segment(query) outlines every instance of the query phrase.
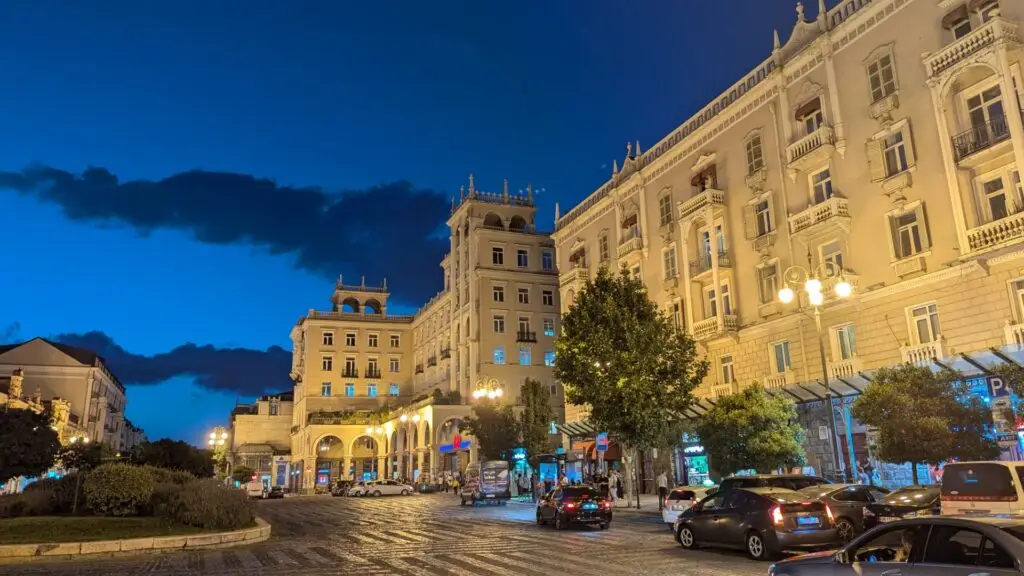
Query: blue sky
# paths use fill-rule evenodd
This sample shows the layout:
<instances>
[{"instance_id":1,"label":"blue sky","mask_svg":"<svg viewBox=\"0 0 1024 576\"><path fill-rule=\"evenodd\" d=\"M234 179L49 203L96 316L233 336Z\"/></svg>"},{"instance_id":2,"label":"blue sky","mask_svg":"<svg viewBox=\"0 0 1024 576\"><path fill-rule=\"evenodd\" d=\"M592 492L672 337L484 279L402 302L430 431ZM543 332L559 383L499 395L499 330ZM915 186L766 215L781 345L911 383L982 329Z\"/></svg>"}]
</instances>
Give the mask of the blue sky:
<instances>
[{"instance_id":1,"label":"blue sky","mask_svg":"<svg viewBox=\"0 0 1024 576\"><path fill-rule=\"evenodd\" d=\"M128 415L154 438L169 436L198 442L207 427L224 422L236 398L249 399L257 390L290 388L286 369L253 377L252 365L280 367L289 347L289 327L307 308L327 308L334 274L376 282L388 273L396 311L408 311L442 285L437 259L442 244L427 238L443 221L448 200L474 171L479 188L498 190L506 177L512 188L542 187L540 223L550 228L556 200L566 211L607 178L613 158L621 161L626 140L651 145L770 53L773 27L786 39L796 16L789 1L600 0L307 2L191 0L163 3L111 0L95 3L38 0L5 6L5 34L0 36L0 74L8 80L0 98L0 211L5 217L7 280L0 289L0 332L13 342L43 335L97 347L129 385ZM422 254L405 249L418 236L428 248ZM248 369L213 359L247 359ZM90 166L104 169L79 178Z\"/></svg>"}]
</instances>

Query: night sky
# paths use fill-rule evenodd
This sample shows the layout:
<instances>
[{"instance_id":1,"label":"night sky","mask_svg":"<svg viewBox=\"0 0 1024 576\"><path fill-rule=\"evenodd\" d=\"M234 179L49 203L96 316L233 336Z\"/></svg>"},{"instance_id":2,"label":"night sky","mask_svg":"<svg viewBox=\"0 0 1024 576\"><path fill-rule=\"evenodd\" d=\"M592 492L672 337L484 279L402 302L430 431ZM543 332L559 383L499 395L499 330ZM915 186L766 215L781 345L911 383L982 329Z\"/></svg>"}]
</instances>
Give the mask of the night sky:
<instances>
[{"instance_id":1,"label":"night sky","mask_svg":"<svg viewBox=\"0 0 1024 576\"><path fill-rule=\"evenodd\" d=\"M479 188L498 192L505 177L514 192L532 182L539 191L539 227L550 230L556 201L567 211L609 177L613 158L621 162L627 140L652 145L771 52L773 26L786 39L797 16L791 2L758 0L522 0L501 2L192 0L170 2L33 0L6 4L0 55L0 212L3 216L5 278L0 288L0 343L43 336L94 349L128 385L128 416L153 439L169 436L197 443L211 426L226 423L230 407L266 391L291 389L289 328L310 307L325 309L337 274L374 283L387 276L394 312L409 312L443 286L439 262L448 241L443 227L453 195L473 171Z\"/></svg>"}]
</instances>

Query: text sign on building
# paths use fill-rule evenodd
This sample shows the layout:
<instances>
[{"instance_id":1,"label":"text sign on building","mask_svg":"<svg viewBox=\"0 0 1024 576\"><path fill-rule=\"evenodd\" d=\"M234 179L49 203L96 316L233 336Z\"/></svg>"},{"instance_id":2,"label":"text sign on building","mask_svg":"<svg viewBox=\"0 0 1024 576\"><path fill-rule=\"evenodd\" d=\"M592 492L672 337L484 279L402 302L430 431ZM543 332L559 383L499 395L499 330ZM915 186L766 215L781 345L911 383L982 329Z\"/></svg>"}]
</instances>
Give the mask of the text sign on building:
<instances>
[{"instance_id":1,"label":"text sign on building","mask_svg":"<svg viewBox=\"0 0 1024 576\"><path fill-rule=\"evenodd\" d=\"M1003 378L998 376L991 376L986 378L989 390L992 397L995 398L1006 397L1010 395L1010 391Z\"/></svg>"},{"instance_id":2,"label":"text sign on building","mask_svg":"<svg viewBox=\"0 0 1024 576\"><path fill-rule=\"evenodd\" d=\"M607 451L609 447L609 442L608 433L604 432L598 433L595 438L596 446L596 451Z\"/></svg>"}]
</instances>

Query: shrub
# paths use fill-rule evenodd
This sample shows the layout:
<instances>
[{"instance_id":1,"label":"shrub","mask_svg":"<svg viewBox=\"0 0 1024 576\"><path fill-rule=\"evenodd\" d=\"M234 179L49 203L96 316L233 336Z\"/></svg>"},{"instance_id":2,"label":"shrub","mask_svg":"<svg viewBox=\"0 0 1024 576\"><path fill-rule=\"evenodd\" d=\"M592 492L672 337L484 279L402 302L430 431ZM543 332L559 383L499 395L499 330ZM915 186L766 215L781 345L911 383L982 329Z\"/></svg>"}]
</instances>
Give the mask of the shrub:
<instances>
[{"instance_id":1,"label":"shrub","mask_svg":"<svg viewBox=\"0 0 1024 576\"><path fill-rule=\"evenodd\" d=\"M161 482L156 484L149 502L144 511L145 515L172 517L173 505L183 488L180 484L169 482Z\"/></svg>"},{"instance_id":2,"label":"shrub","mask_svg":"<svg viewBox=\"0 0 1024 576\"><path fill-rule=\"evenodd\" d=\"M83 482L86 503L97 515L124 516L137 514L141 507L148 504L152 495L155 483L152 474L141 467L125 464L114 463L102 465L91 471Z\"/></svg>"},{"instance_id":3,"label":"shrub","mask_svg":"<svg viewBox=\"0 0 1024 576\"><path fill-rule=\"evenodd\" d=\"M169 483L180 485L184 485L196 479L192 473L184 470L164 468L150 465L144 465L143 468L150 473L156 484Z\"/></svg>"},{"instance_id":4,"label":"shrub","mask_svg":"<svg viewBox=\"0 0 1024 576\"><path fill-rule=\"evenodd\" d=\"M185 485L173 499L168 508L169 516L184 524L211 529L230 530L243 528L252 524L254 516L252 503L243 491L228 487L216 480L195 480Z\"/></svg>"},{"instance_id":5,"label":"shrub","mask_svg":"<svg viewBox=\"0 0 1024 576\"><path fill-rule=\"evenodd\" d=\"M20 494L0 496L0 518L11 518L27 516L41 516L50 515L55 513L53 492L37 488Z\"/></svg>"}]
</instances>

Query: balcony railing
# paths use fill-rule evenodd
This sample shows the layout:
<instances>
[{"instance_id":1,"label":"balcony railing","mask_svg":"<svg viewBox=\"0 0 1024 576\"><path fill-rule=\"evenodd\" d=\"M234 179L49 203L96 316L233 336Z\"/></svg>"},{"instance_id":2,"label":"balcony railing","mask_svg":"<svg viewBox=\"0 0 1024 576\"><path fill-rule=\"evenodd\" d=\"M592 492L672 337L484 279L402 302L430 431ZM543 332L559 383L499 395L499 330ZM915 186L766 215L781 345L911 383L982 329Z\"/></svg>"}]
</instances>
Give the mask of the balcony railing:
<instances>
[{"instance_id":1,"label":"balcony railing","mask_svg":"<svg viewBox=\"0 0 1024 576\"><path fill-rule=\"evenodd\" d=\"M1007 321L1004 328L1005 334L1005 344L1014 348L1014 350L1019 351L1024 350L1024 323L1013 324Z\"/></svg>"},{"instance_id":2,"label":"balcony railing","mask_svg":"<svg viewBox=\"0 0 1024 576\"><path fill-rule=\"evenodd\" d=\"M416 374L420 374L424 372L424 368L422 364L417 364L414 371Z\"/></svg>"},{"instance_id":3,"label":"balcony railing","mask_svg":"<svg viewBox=\"0 0 1024 576\"><path fill-rule=\"evenodd\" d=\"M381 378L381 373L379 368L368 368L365 375L366 378L377 379Z\"/></svg>"},{"instance_id":4,"label":"balcony railing","mask_svg":"<svg viewBox=\"0 0 1024 576\"><path fill-rule=\"evenodd\" d=\"M680 219L688 219L708 208L724 208L725 205L724 192L720 190L710 188L678 204L679 208Z\"/></svg>"},{"instance_id":5,"label":"balcony railing","mask_svg":"<svg viewBox=\"0 0 1024 576\"><path fill-rule=\"evenodd\" d=\"M1009 241L1017 239L1024 235L1024 212L1020 212L1002 219L968 230L967 235L971 251L975 251L996 246Z\"/></svg>"},{"instance_id":6,"label":"balcony railing","mask_svg":"<svg viewBox=\"0 0 1024 576\"><path fill-rule=\"evenodd\" d=\"M692 277L696 277L711 270L713 266L712 258L710 254L700 254L698 259L690 262L690 272ZM731 267L731 263L728 251L722 250L718 252L718 266L721 268L727 268Z\"/></svg>"},{"instance_id":7,"label":"balcony railing","mask_svg":"<svg viewBox=\"0 0 1024 576\"><path fill-rule=\"evenodd\" d=\"M583 266L573 268L566 272L560 275L560 285L565 285L577 281L580 283L585 283L589 278L589 273L587 267Z\"/></svg>"},{"instance_id":8,"label":"balcony railing","mask_svg":"<svg viewBox=\"0 0 1024 576\"><path fill-rule=\"evenodd\" d=\"M299 319L298 324L307 319L340 320L349 320L373 322L411 323L415 317L414 315L365 314L350 312L322 311L310 310L306 316Z\"/></svg>"},{"instance_id":9,"label":"balcony railing","mask_svg":"<svg viewBox=\"0 0 1024 576\"><path fill-rule=\"evenodd\" d=\"M991 118L989 122L975 126L953 137L952 142L956 161L960 162L967 157L1009 139L1009 125L1005 115Z\"/></svg>"},{"instance_id":10,"label":"balcony railing","mask_svg":"<svg viewBox=\"0 0 1024 576\"><path fill-rule=\"evenodd\" d=\"M795 234L818 224L835 219L849 220L848 203L847 199L835 196L823 202L813 205L802 211L789 217L791 233Z\"/></svg>"},{"instance_id":11,"label":"balcony railing","mask_svg":"<svg viewBox=\"0 0 1024 576\"><path fill-rule=\"evenodd\" d=\"M618 247L617 253L619 258L625 257L631 253L643 249L643 238L638 234L623 240Z\"/></svg>"},{"instance_id":12,"label":"balcony railing","mask_svg":"<svg viewBox=\"0 0 1024 576\"><path fill-rule=\"evenodd\" d=\"M834 361L829 364L829 375L831 379L850 378L862 371L861 363L858 358L854 357L849 359Z\"/></svg>"},{"instance_id":13,"label":"balcony railing","mask_svg":"<svg viewBox=\"0 0 1024 576\"><path fill-rule=\"evenodd\" d=\"M537 342L536 332L530 331L518 331L516 342Z\"/></svg>"},{"instance_id":14,"label":"balcony railing","mask_svg":"<svg viewBox=\"0 0 1024 576\"><path fill-rule=\"evenodd\" d=\"M919 344L901 347L901 352L903 361L913 364L924 365L929 364L934 360L940 360L944 358L944 339L941 335L932 342L924 344Z\"/></svg>"},{"instance_id":15,"label":"balcony railing","mask_svg":"<svg viewBox=\"0 0 1024 576\"><path fill-rule=\"evenodd\" d=\"M936 53L924 56L924 62L928 76L932 77L947 71L957 64L970 58L980 51L995 44L1001 39L1016 40L1017 25L1000 17L995 17L983 26L956 40Z\"/></svg>"},{"instance_id":16,"label":"balcony railing","mask_svg":"<svg viewBox=\"0 0 1024 576\"><path fill-rule=\"evenodd\" d=\"M783 388L787 385L792 384L795 380L794 373L790 370L784 371L786 372L767 375L764 379L764 387L769 390L775 390Z\"/></svg>"},{"instance_id":17,"label":"balcony railing","mask_svg":"<svg viewBox=\"0 0 1024 576\"><path fill-rule=\"evenodd\" d=\"M735 332L738 330L738 318L734 315L725 315L723 318L724 322L720 329L717 317L712 317L701 321L694 324L693 331L694 337L698 340L705 340L710 339L724 333Z\"/></svg>"},{"instance_id":18,"label":"balcony railing","mask_svg":"<svg viewBox=\"0 0 1024 576\"><path fill-rule=\"evenodd\" d=\"M343 377L352 378L358 378L358 370L354 368L347 368L343 370L342 375Z\"/></svg>"},{"instance_id":19,"label":"balcony railing","mask_svg":"<svg viewBox=\"0 0 1024 576\"><path fill-rule=\"evenodd\" d=\"M834 145L835 141L834 132L831 126L824 124L813 132L803 137L787 147L787 157L789 163L793 163L821 148Z\"/></svg>"}]
</instances>

